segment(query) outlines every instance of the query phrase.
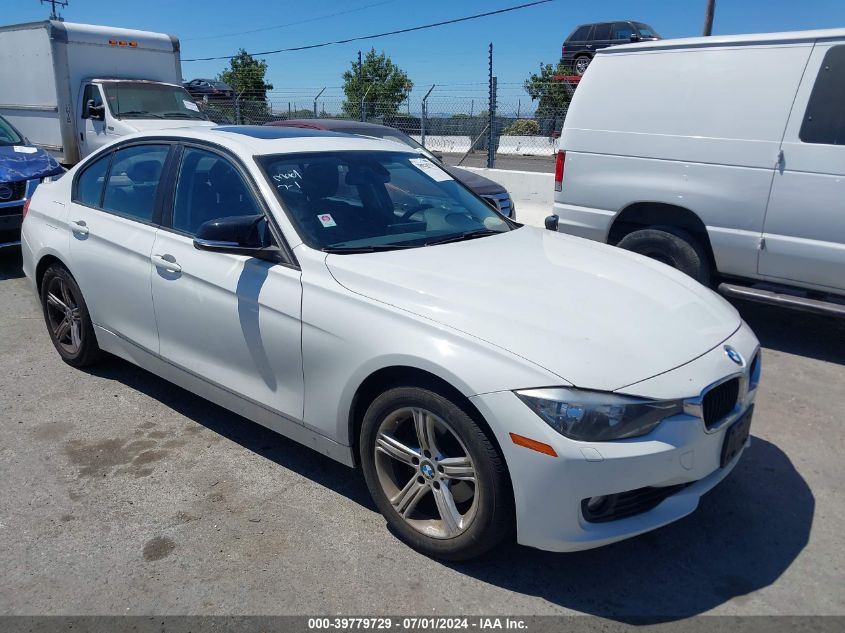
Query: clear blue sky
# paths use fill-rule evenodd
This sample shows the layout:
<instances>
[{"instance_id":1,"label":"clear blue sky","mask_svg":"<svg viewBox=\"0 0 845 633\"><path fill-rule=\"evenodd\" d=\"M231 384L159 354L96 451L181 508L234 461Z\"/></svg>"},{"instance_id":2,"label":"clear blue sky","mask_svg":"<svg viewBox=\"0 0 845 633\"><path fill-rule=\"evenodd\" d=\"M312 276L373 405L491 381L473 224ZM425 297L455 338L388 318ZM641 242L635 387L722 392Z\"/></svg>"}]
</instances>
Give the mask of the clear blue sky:
<instances>
[{"instance_id":1,"label":"clear blue sky","mask_svg":"<svg viewBox=\"0 0 845 633\"><path fill-rule=\"evenodd\" d=\"M302 105L323 86L328 86L325 96L340 95L341 75L360 50L373 46L388 53L415 83L415 97L432 84L437 84L434 94L445 103L448 99L473 96L480 103L486 91L487 44L493 41L501 100L528 100L521 88L522 81L543 62L557 62L563 38L579 23L615 19L635 19L649 23L665 37L683 37L701 34L705 0L558 0L525 10L419 32L313 50L265 56L269 65L268 80L275 86L274 101L298 100ZM70 6L62 10L65 20L172 33L181 38L183 59L232 54L241 46L251 52L308 44L435 22L520 4L529 0L312 0L305 2L259 0L70 0ZM714 34L722 34L845 27L845 0L717 0ZM4 24L45 19L50 10L35 0L0 0L0 19ZM215 76L228 62L183 62L184 78ZM347 14L255 33L235 35L229 33L288 24L376 4Z\"/></svg>"}]
</instances>

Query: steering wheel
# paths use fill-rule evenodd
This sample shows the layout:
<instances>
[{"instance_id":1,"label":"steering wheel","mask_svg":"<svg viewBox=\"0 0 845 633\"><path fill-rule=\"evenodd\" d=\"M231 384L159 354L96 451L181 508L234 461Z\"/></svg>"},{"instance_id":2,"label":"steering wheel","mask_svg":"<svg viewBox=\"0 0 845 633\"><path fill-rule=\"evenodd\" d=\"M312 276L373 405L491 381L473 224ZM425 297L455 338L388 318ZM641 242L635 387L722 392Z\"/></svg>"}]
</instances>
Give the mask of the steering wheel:
<instances>
[{"instance_id":1,"label":"steering wheel","mask_svg":"<svg viewBox=\"0 0 845 633\"><path fill-rule=\"evenodd\" d=\"M427 204L423 203L425 204L420 204L406 211L401 217L401 221L407 221L411 216L420 211L430 208L432 208L433 204Z\"/></svg>"}]
</instances>

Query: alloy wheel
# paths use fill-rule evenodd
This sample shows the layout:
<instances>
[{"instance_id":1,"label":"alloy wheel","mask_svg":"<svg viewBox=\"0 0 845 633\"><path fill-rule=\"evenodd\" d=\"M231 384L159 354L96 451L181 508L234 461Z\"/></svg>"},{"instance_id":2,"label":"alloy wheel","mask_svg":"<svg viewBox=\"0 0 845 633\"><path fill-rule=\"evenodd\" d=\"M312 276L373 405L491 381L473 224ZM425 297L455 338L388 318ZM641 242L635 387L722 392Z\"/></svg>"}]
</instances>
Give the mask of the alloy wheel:
<instances>
[{"instance_id":1,"label":"alloy wheel","mask_svg":"<svg viewBox=\"0 0 845 633\"><path fill-rule=\"evenodd\" d=\"M441 418L429 410L417 407L404 407L386 416L379 426L375 444L375 465L379 483L394 509L408 525L427 536L443 539L456 537L468 529L478 510L478 492L475 467L467 449L453 429Z\"/></svg>"},{"instance_id":2,"label":"alloy wheel","mask_svg":"<svg viewBox=\"0 0 845 633\"><path fill-rule=\"evenodd\" d=\"M78 302L71 287L65 280L57 276L50 280L46 296L47 302L47 314L50 328L56 342L69 354L74 355L78 353L82 345L82 322Z\"/></svg>"}]
</instances>

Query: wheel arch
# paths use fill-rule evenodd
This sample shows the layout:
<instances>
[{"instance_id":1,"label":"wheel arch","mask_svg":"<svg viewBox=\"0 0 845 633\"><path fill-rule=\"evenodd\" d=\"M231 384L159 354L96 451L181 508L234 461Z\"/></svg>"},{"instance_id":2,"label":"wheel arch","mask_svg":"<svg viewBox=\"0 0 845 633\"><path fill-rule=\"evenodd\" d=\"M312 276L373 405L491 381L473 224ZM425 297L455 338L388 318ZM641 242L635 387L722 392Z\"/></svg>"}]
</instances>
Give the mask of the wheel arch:
<instances>
[{"instance_id":1,"label":"wheel arch","mask_svg":"<svg viewBox=\"0 0 845 633\"><path fill-rule=\"evenodd\" d=\"M614 219L608 233L607 244L616 245L627 235L634 231L646 228L671 227L684 230L697 239L706 252L709 260L711 269L717 271L716 261L706 226L699 216L691 210L683 206L666 203L650 201L643 201L630 204L621 210Z\"/></svg>"},{"instance_id":2,"label":"wheel arch","mask_svg":"<svg viewBox=\"0 0 845 633\"><path fill-rule=\"evenodd\" d=\"M34 276L35 285L39 296L40 296L43 278L48 268L53 264L57 263L63 266L73 277L73 275L66 263L57 255L53 253L48 253L41 256L36 266Z\"/></svg>"}]
</instances>

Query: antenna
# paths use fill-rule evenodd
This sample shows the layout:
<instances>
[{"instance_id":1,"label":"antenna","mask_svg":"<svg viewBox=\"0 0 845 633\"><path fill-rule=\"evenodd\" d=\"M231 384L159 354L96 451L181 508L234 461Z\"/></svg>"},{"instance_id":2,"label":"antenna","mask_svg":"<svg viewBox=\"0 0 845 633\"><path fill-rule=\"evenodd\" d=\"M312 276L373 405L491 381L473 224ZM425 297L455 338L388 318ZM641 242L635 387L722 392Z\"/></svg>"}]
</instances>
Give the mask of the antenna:
<instances>
[{"instance_id":1,"label":"antenna","mask_svg":"<svg viewBox=\"0 0 845 633\"><path fill-rule=\"evenodd\" d=\"M51 12L50 19L62 21L64 19L59 16L56 10L56 6L67 7L69 0L40 0L40 4L49 3L51 6Z\"/></svg>"}]
</instances>

